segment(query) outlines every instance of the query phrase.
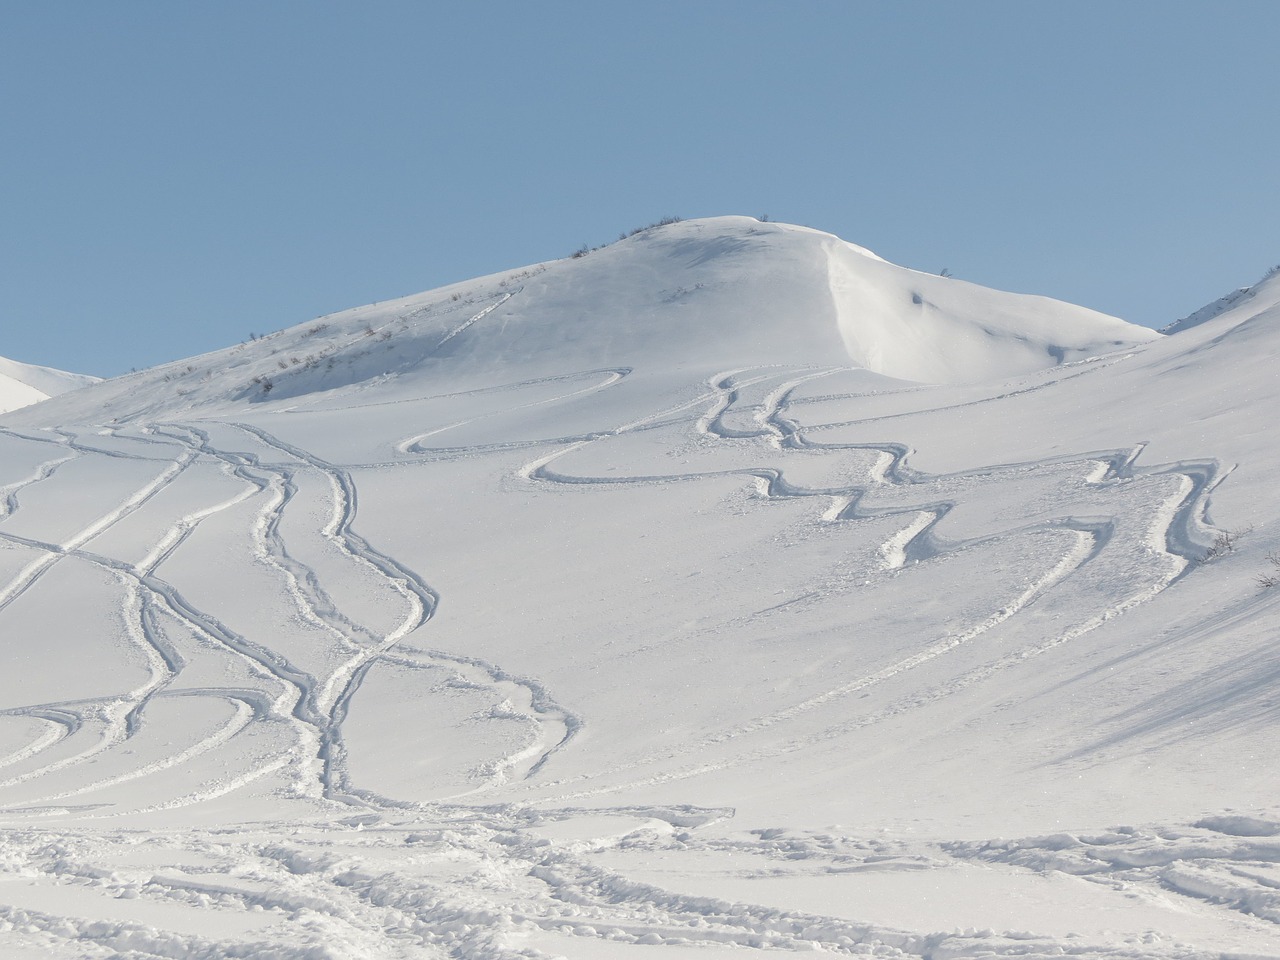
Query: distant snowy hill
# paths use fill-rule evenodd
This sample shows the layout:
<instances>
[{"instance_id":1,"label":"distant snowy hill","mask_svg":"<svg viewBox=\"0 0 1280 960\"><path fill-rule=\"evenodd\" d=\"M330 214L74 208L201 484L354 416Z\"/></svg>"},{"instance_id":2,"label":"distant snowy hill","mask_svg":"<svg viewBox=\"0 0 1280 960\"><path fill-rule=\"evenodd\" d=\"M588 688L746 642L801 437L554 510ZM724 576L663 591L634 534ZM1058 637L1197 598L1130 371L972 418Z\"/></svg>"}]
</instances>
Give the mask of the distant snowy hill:
<instances>
[{"instance_id":1,"label":"distant snowy hill","mask_svg":"<svg viewBox=\"0 0 1280 960\"><path fill-rule=\"evenodd\" d=\"M1280 958L1279 559L1280 278L1168 337L1072 306L908 271L816 230L729 218L668 225L574 259L532 266L330 316L221 351L109 381L0 416L0 957L259 957L286 960L421 958L679 960L814 953L902 960Z\"/></svg>"},{"instance_id":2,"label":"distant snowy hill","mask_svg":"<svg viewBox=\"0 0 1280 960\"><path fill-rule=\"evenodd\" d=\"M552 374L565 368L636 368L662 364L749 363L763 355L785 364L852 364L887 377L935 383L998 379L1112 352L1159 337L1154 331L1056 300L1001 292L896 266L853 244L815 230L739 217L724 217L655 227L581 257L523 268L317 319L225 350L122 377L49 411L48 416L79 418L103 412L121 420L250 401L272 406L330 390L386 389L388 380L433 383L499 376L522 377Z\"/></svg>"},{"instance_id":3,"label":"distant snowy hill","mask_svg":"<svg viewBox=\"0 0 1280 960\"><path fill-rule=\"evenodd\" d=\"M69 373L51 368L26 364L0 357L0 413L5 413L90 384L98 382L98 377Z\"/></svg>"},{"instance_id":4,"label":"distant snowy hill","mask_svg":"<svg viewBox=\"0 0 1280 960\"><path fill-rule=\"evenodd\" d=\"M1280 266L1273 268L1257 285L1240 288L1186 316L1162 328L1161 333L1173 334L1199 325L1215 318L1231 310L1242 303L1255 297L1262 288L1272 285L1280 274Z\"/></svg>"}]
</instances>

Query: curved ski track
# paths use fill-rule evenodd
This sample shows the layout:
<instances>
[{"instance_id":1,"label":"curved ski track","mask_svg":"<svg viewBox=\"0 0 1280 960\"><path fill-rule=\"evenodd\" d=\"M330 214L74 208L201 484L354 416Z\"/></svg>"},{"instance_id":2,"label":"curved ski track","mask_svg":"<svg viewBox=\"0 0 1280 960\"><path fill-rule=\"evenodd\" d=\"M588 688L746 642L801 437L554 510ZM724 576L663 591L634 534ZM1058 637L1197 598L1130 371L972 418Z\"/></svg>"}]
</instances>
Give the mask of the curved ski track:
<instances>
[{"instance_id":1,"label":"curved ski track","mask_svg":"<svg viewBox=\"0 0 1280 960\"><path fill-rule=\"evenodd\" d=\"M596 442L645 426L643 422L559 442L568 444L527 463L518 473L529 481L577 487L684 482L736 475L750 481L764 499L816 498L828 504L822 519L832 523L876 517L902 517L907 525L881 547L888 568L899 567L1016 534L1055 529L1074 533L1077 544L1021 595L966 631L946 636L902 660L739 727L669 747L662 753L609 768L613 773L687 757L769 727L923 665L966 644L1013 617L1104 554L1116 533L1113 521L1069 516L1002 529L998 534L953 541L941 538L935 529L957 504L944 498L898 507L871 507L865 502L892 488L906 493L941 480L991 477L995 481L1028 468L1054 464L1075 465L1088 469L1087 483L1101 490L1140 477L1174 476L1182 481L1177 497L1157 496L1147 505L1149 519L1158 530L1156 548L1169 558L1169 570L1131 595L1058 634L959 676L945 688L915 694L882 713L830 726L818 739L828 739L956 692L1088 632L1134 606L1149 601L1184 575L1209 546L1214 531L1205 518L1208 495L1225 474L1215 461L1186 461L1140 469L1134 466L1145 444L1126 450L1105 451L1027 463L998 465L947 477L931 477L912 470L907 463L911 451L901 443L825 444L810 439L811 430L786 416L791 395L801 384L836 373L838 369L772 372L769 367L727 371L708 380L712 404L696 421L695 430L712 439L737 442L762 441L775 449L831 454L859 450L881 455L878 466L864 483L840 487L808 488L789 482L782 470L768 465L701 472L622 476L577 475L553 469L551 465ZM562 801L687 777L797 749L815 741L811 733L801 742L751 750L732 759L695 763L622 784L559 795ZM745 404L753 389L761 396Z\"/></svg>"},{"instance_id":2,"label":"curved ski track","mask_svg":"<svg viewBox=\"0 0 1280 960\"><path fill-rule=\"evenodd\" d=\"M219 797L288 767L296 781L314 775L319 796L358 809L341 821L147 833L145 846L133 830L0 829L0 879L74 887L111 898L224 916L232 931L249 910L279 919L256 932L204 937L125 920L85 920L7 901L0 908L0 945L93 955L284 958L418 956L513 960L610 945L673 946L700 952L753 948L895 958L1045 957L1063 954L1124 960L1207 960L1222 954L1159 938L1101 943L990 929L921 933L807 913L668 891L608 867L613 852L733 854L738 872L763 878L790 872L929 871L967 863L1012 870L1058 870L1094 882L1230 913L1263 938L1280 923L1274 868L1280 861L1280 823L1226 815L1190 825L976 843L907 842L763 829L750 838L717 835L709 828L733 816L731 808L563 806L564 800L622 788L578 789L537 805L480 805L476 795L423 805L379 797L349 782L342 728L352 701L375 664L452 669L469 682L522 687L544 735L527 756L507 758L510 769L532 779L570 742L583 723L535 679L511 676L494 664L410 645L441 603L429 582L354 532L359 493L351 473L248 423L233 426L262 455L220 449L200 425L173 423L130 433L130 442L155 445L158 476L59 544L4 533L3 520L21 510L21 489L57 481L58 466L80 456L138 457L73 435L17 436L58 446L66 453L0 490L0 540L40 554L0 590L0 630L7 605L35 589L56 562L86 563L117 578L129 639L148 656L149 681L115 699L22 706L0 711L35 721L44 732L0 758L0 791L85 763L142 733L156 698L216 698L232 712L213 732L162 759L3 807L12 816L51 816L84 809L94 793L180 764L232 740L253 723L288 725L295 747L236 775L133 811L159 811ZM881 548L890 571L998 537L1045 529L1064 531L1075 544L1015 601L963 633L945 637L911 657L736 728L605 773L666 761L668 770L632 782L676 779L767 753L760 749L709 762L692 755L781 723L954 650L1048 596L1136 534L1107 517L1067 516L964 540L947 541L937 529L957 502L931 493L936 481L1005 474L1037 465L1010 464L944 479L914 472L903 444L823 444L790 416L796 388L837 371L754 368L719 374L698 395L640 419L580 436L465 447L428 447L433 430L403 440L399 449L420 463L474 453L548 447L518 472L526 481L588 490L592 485L670 483L737 475L768 499L814 498L826 523L897 516L904 524ZM210 519L248 501L254 503L253 552L285 585L299 616L330 635L347 657L329 676L315 676L191 602L157 573ZM944 695L1083 633L1170 587L1212 538L1205 503L1225 472L1213 461L1137 468L1140 445L1041 463L1087 466L1098 489L1145 477L1171 477L1179 488L1151 499L1147 532L1167 559L1167 573L1066 631L968 672L951 684L825 730L827 737ZM380 578L404 603L400 624L381 633L342 613L314 568L290 551L280 527L306 473L326 480L333 510L322 537L351 565ZM609 477L578 475L550 466L595 442L680 421L715 442L761 446L761 465L717 471ZM238 493L185 514L133 562L91 550L94 538L143 508L196 462L215 463L241 485ZM877 462L864 483L816 489L797 484L767 462L769 450L870 454ZM263 687L236 685L172 689L196 647L236 658ZM540 831L580 817L619 820L583 840L547 840ZM455 865L437 876L419 868L424 861ZM630 373L619 370L589 390L610 386ZM565 779L541 785L572 790L584 785ZM397 872L396 857L414 864Z\"/></svg>"},{"instance_id":3,"label":"curved ski track","mask_svg":"<svg viewBox=\"0 0 1280 960\"><path fill-rule=\"evenodd\" d=\"M364 808L402 808L415 805L383 798L350 784L342 728L352 701L369 670L430 619L439 603L438 595L418 574L373 547L351 528L359 502L351 474L246 423L235 427L278 457L269 462L256 455L218 450L201 427L187 424L159 424L127 437L130 441L153 446L167 466L151 481L62 543L45 542L0 531L0 541L37 551L37 557L0 588L0 611L35 587L54 564L69 557L112 574L122 584L121 615L131 642L143 651L151 677L143 686L111 699L85 703L44 704L0 709L0 715L28 717L49 726L43 736L0 759L0 769L22 767L21 771L0 778L1 791L89 762L135 737L145 725L147 707L158 697L211 697L229 702L234 716L204 739L170 756L110 776L93 778L75 788L7 804L0 795L0 810L60 812L53 802L86 795L172 767L221 746L255 720L290 724L296 745L286 759L270 758L244 776L181 799L187 804L225 793L284 765L292 766L299 790L307 793L308 755L319 763L318 788L324 798ZM324 677L313 676L267 644L250 638L194 604L154 571L181 548L205 520L247 500L259 504L252 535L258 560L277 570L301 617L327 631L348 654L341 667ZM295 494L300 470L321 474L331 488L332 516L321 534L349 561L380 577L401 597L406 609L400 624L383 636L341 612L313 570L289 552L279 525ZM216 463L243 486L239 494L189 513L168 529L140 561L130 562L88 549L93 539L142 508L197 460ZM542 746L535 735L529 748L499 767L503 770L529 766L523 775L530 776L575 734L579 722L541 686L483 661L414 648L394 660L410 668L446 667L481 686L524 688L531 707L531 722L552 735ZM163 620L207 646L237 658L276 689L272 692L230 688L168 689L187 665L182 653L168 637ZM4 488L8 516L19 510L18 491L54 476L57 466L76 456L104 455L127 459L154 459L82 442L65 430L51 436L19 436L65 447L70 455L44 463L36 474ZM40 763L40 756L70 737L92 740L68 755ZM487 785L504 780L501 771Z\"/></svg>"}]
</instances>

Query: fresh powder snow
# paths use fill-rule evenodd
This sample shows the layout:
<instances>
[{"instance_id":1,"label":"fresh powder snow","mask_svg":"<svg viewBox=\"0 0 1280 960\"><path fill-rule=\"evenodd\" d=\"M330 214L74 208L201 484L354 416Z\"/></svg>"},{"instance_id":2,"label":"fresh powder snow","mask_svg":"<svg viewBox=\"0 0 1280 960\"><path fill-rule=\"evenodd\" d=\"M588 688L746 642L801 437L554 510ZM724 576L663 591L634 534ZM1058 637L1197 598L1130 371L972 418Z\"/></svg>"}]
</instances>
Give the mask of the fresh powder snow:
<instances>
[{"instance_id":1,"label":"fresh powder snow","mask_svg":"<svg viewBox=\"0 0 1280 960\"><path fill-rule=\"evenodd\" d=\"M317 319L208 354L34 400L0 420L0 955L17 957L580 958L679 960L814 952L889 957L1280 957L1280 713L1276 707L1280 505L1276 498L1280 278L1271 277L1169 336L1071 305L908 270L817 230L731 217L665 224L579 257L522 268Z\"/></svg>"}]
</instances>

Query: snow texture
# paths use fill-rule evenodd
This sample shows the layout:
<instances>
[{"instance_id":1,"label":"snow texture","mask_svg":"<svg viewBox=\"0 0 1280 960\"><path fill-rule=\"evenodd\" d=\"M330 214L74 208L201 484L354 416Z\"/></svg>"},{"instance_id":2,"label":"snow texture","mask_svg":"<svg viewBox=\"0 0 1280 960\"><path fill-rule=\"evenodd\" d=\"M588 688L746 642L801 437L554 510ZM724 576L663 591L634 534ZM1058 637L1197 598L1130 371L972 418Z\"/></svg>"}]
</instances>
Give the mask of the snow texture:
<instances>
[{"instance_id":1,"label":"snow texture","mask_svg":"<svg viewBox=\"0 0 1280 960\"><path fill-rule=\"evenodd\" d=\"M1076 307L913 272L816 230L723 218L661 226L593 252L329 316L207 355L89 386L4 415L0 430L0 955L17 957L516 958L693 958L818 952L887 957L1280 958L1276 591L1258 584L1280 540L1275 431L1280 284L1269 279L1217 314L1167 337Z\"/></svg>"}]
</instances>

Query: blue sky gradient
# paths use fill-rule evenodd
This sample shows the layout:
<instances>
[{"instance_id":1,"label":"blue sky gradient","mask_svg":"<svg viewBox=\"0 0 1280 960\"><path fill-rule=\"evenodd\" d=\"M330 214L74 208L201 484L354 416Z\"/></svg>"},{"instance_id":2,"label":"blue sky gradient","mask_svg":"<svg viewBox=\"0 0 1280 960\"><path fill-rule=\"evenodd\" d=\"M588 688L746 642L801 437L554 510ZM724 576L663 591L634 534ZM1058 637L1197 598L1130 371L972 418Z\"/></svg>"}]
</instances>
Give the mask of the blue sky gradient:
<instances>
[{"instance_id":1,"label":"blue sky gradient","mask_svg":"<svg viewBox=\"0 0 1280 960\"><path fill-rule=\"evenodd\" d=\"M184 4L136 0L10 5L0 37L0 176L0 355L105 376L203 352L340 309L567 254L665 216L760 215L828 230L901 264L1002 288L1057 297L1158 327L1257 277L1279 260L1276 103L1280 4L1269 2L899 2L494 3L459 5L303 2Z\"/></svg>"}]
</instances>

